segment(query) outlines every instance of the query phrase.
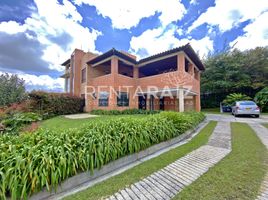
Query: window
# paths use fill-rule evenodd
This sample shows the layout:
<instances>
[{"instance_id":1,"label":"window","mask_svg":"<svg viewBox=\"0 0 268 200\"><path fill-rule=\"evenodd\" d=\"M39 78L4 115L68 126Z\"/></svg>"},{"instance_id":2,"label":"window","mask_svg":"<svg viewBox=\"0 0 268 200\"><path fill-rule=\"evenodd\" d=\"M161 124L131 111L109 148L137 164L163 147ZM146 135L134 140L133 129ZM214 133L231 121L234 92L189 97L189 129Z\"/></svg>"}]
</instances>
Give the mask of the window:
<instances>
[{"instance_id":1,"label":"window","mask_svg":"<svg viewBox=\"0 0 268 200\"><path fill-rule=\"evenodd\" d=\"M129 106L129 100L128 93L126 92L119 92L117 98L117 106L121 107L128 106Z\"/></svg>"},{"instance_id":2,"label":"window","mask_svg":"<svg viewBox=\"0 0 268 200\"><path fill-rule=\"evenodd\" d=\"M81 81L82 83L86 82L86 68L85 68L83 69L82 70L82 76Z\"/></svg>"},{"instance_id":3,"label":"window","mask_svg":"<svg viewBox=\"0 0 268 200\"><path fill-rule=\"evenodd\" d=\"M256 105L254 102L250 101L243 101L245 102L240 102L239 105L244 105L242 106L246 105L244 106L251 105Z\"/></svg>"},{"instance_id":4,"label":"window","mask_svg":"<svg viewBox=\"0 0 268 200\"><path fill-rule=\"evenodd\" d=\"M188 59L185 58L185 72L189 72L189 67L190 61L189 63Z\"/></svg>"},{"instance_id":5,"label":"window","mask_svg":"<svg viewBox=\"0 0 268 200\"><path fill-rule=\"evenodd\" d=\"M196 80L199 80L199 73L197 69L195 67L194 70L194 76Z\"/></svg>"},{"instance_id":6,"label":"window","mask_svg":"<svg viewBox=\"0 0 268 200\"><path fill-rule=\"evenodd\" d=\"M98 106L103 107L109 106L108 105L109 97L109 93L107 92L101 92L99 93Z\"/></svg>"}]
</instances>

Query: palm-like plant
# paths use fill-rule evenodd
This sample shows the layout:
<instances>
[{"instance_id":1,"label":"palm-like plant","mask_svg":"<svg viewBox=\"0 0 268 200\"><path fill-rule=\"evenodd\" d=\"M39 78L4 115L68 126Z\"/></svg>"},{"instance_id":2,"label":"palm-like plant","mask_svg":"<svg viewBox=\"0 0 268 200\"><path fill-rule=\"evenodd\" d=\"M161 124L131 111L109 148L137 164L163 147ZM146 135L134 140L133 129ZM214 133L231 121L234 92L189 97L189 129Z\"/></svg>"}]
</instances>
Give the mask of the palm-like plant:
<instances>
[{"instance_id":1,"label":"palm-like plant","mask_svg":"<svg viewBox=\"0 0 268 200\"><path fill-rule=\"evenodd\" d=\"M227 95L223 102L225 105L230 105L234 103L236 101L251 100L251 97L248 96L244 94L240 93L234 93Z\"/></svg>"}]
</instances>

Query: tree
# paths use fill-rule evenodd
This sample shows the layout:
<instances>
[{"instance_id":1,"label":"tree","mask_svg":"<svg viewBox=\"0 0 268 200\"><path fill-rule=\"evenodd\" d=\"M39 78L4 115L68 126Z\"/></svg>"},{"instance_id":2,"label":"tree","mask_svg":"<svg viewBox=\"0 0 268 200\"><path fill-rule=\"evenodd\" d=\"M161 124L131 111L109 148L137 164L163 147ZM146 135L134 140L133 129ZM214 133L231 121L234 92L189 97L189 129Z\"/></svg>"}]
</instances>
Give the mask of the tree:
<instances>
[{"instance_id":1,"label":"tree","mask_svg":"<svg viewBox=\"0 0 268 200\"><path fill-rule=\"evenodd\" d=\"M227 95L231 93L243 93L252 97L254 97L256 93L263 88L268 85L268 47L257 47L257 48L245 51L241 51L236 49L212 55L205 59L203 62L206 68L206 72L202 73L201 80L201 93L206 95L201 101L203 108L204 106L208 107L211 105L218 105L225 97Z\"/></svg>"},{"instance_id":2,"label":"tree","mask_svg":"<svg viewBox=\"0 0 268 200\"><path fill-rule=\"evenodd\" d=\"M16 75L10 75L6 73L0 75L0 106L6 106L16 102L20 102L24 99L26 95L25 90L25 83L23 79L21 79Z\"/></svg>"}]
</instances>

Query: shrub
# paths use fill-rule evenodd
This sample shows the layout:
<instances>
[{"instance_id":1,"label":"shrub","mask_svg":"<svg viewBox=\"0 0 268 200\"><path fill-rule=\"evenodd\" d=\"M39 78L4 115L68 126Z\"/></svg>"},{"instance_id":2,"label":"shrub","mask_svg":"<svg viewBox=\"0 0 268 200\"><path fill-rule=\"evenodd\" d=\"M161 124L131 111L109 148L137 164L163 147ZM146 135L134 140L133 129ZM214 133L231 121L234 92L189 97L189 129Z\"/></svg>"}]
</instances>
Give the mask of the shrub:
<instances>
[{"instance_id":1,"label":"shrub","mask_svg":"<svg viewBox=\"0 0 268 200\"><path fill-rule=\"evenodd\" d=\"M144 114L156 114L160 112L161 111L155 110L150 110L134 109L126 109L121 111L117 110L106 110L96 109L98 110L93 110L92 109L91 114L100 115L127 115Z\"/></svg>"},{"instance_id":2,"label":"shrub","mask_svg":"<svg viewBox=\"0 0 268 200\"><path fill-rule=\"evenodd\" d=\"M34 91L29 94L29 95L32 102L30 106L33 111L44 115L45 119L54 116L61 115L78 113L83 112L84 103L84 99L76 96L68 95L70 94L58 93L49 93L38 91Z\"/></svg>"},{"instance_id":3,"label":"shrub","mask_svg":"<svg viewBox=\"0 0 268 200\"><path fill-rule=\"evenodd\" d=\"M25 125L30 124L33 122L40 121L42 120L41 116L38 114L30 112L26 113L16 113L7 117L1 122L5 127L5 133L8 133L17 134L20 129L21 128Z\"/></svg>"},{"instance_id":4,"label":"shrub","mask_svg":"<svg viewBox=\"0 0 268 200\"><path fill-rule=\"evenodd\" d=\"M166 118L170 121L172 121L175 127L178 132L178 134L180 134L184 132L190 128L200 123L200 121L204 120L205 116L203 113L193 113L195 112L182 113L170 111L168 112L161 112L160 115L165 117Z\"/></svg>"},{"instance_id":5,"label":"shrub","mask_svg":"<svg viewBox=\"0 0 268 200\"><path fill-rule=\"evenodd\" d=\"M32 101L28 99L22 102L18 103L14 103L7 107L3 108L3 111L8 115L20 112L29 112L31 111L31 107Z\"/></svg>"},{"instance_id":6,"label":"shrub","mask_svg":"<svg viewBox=\"0 0 268 200\"><path fill-rule=\"evenodd\" d=\"M26 96L25 89L25 83L23 79L21 79L16 75L10 75L6 73L0 75L0 106L7 106L13 103L15 103L20 102L24 100Z\"/></svg>"},{"instance_id":7,"label":"shrub","mask_svg":"<svg viewBox=\"0 0 268 200\"><path fill-rule=\"evenodd\" d=\"M268 87L266 87L264 88L256 94L255 98L254 99L256 102L260 107L263 112L267 112L268 110Z\"/></svg>"},{"instance_id":8,"label":"shrub","mask_svg":"<svg viewBox=\"0 0 268 200\"><path fill-rule=\"evenodd\" d=\"M95 168L101 168L103 165L126 155L138 152L150 146L175 137L185 131L186 127L191 128L205 117L202 113L188 113L184 114L168 112L162 112L161 114L151 115L144 117L140 117L128 116L113 118L103 121L93 121L77 129L71 129L61 132L42 129L30 134L25 134L18 136L4 135L0 136L0 180L0 199L5 199L9 193L12 199L25 199L32 193L39 191L45 187L49 190L58 186L61 181L82 171L91 171L92 174ZM196 122L189 122L195 118Z\"/></svg>"},{"instance_id":9,"label":"shrub","mask_svg":"<svg viewBox=\"0 0 268 200\"><path fill-rule=\"evenodd\" d=\"M224 99L223 103L226 105L231 105L236 101L250 100L252 99L248 96L241 93L234 93L227 95L228 96Z\"/></svg>"}]
</instances>

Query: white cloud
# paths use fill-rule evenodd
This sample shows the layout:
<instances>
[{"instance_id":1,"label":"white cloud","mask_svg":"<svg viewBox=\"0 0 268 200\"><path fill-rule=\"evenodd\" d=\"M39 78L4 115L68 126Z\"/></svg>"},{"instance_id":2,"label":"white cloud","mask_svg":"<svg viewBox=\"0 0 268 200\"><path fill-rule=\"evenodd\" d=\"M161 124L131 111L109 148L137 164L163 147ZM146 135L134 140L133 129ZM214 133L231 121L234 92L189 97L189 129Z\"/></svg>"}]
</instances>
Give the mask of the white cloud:
<instances>
[{"instance_id":1,"label":"white cloud","mask_svg":"<svg viewBox=\"0 0 268 200\"><path fill-rule=\"evenodd\" d=\"M18 76L24 80L25 80L26 87L29 89L42 90L60 91L63 91L64 85L64 79L60 78L53 78L47 75L41 75L39 76L27 74L19 74Z\"/></svg>"},{"instance_id":2,"label":"white cloud","mask_svg":"<svg viewBox=\"0 0 268 200\"><path fill-rule=\"evenodd\" d=\"M14 21L4 22L6 21L0 23L0 32L5 32L9 34L15 34L17 33L26 31L26 26L18 24L18 23Z\"/></svg>"},{"instance_id":3,"label":"white cloud","mask_svg":"<svg viewBox=\"0 0 268 200\"><path fill-rule=\"evenodd\" d=\"M64 79L60 78L53 78L47 75L38 75L40 76L28 74L20 72L21 73L16 73L17 74L19 78L23 79L25 81L25 85L27 90L33 90L33 89L37 90L56 91L58 92L63 91L64 87ZM0 70L0 75L5 73L1 71ZM15 73L9 73L7 73L10 74L10 75Z\"/></svg>"},{"instance_id":4,"label":"white cloud","mask_svg":"<svg viewBox=\"0 0 268 200\"><path fill-rule=\"evenodd\" d=\"M90 5L96 7L99 14L103 15L104 17L108 17L112 20L112 24L114 28L123 29L128 29L137 26L139 22L143 18L153 16L156 12L161 13L159 18L163 26L167 25L174 21L181 19L183 15L186 11L184 5L178 0L169 0L168 2L165 0L138 0L134 1L130 0L116 0L112 1L100 0L73 0L76 4L81 5L82 3Z\"/></svg>"},{"instance_id":5,"label":"white cloud","mask_svg":"<svg viewBox=\"0 0 268 200\"><path fill-rule=\"evenodd\" d=\"M230 44L232 47L235 43L235 48L237 48L241 50L244 50L254 48L258 46L268 46L268 26L267 22L268 18L268 12L265 12L255 19L252 23L248 25L244 28L245 34L242 36L240 36L230 43Z\"/></svg>"},{"instance_id":6,"label":"white cloud","mask_svg":"<svg viewBox=\"0 0 268 200\"><path fill-rule=\"evenodd\" d=\"M255 1L251 0L216 0L215 2L215 6L213 7L208 8L206 12L200 15L200 16L192 25L188 30L189 32L192 30L205 23L207 23L210 25L214 25L219 26L220 31L224 32L229 30L236 26L240 23L247 20L254 19L260 15L264 11L268 10L268 1L266 0L259 0Z\"/></svg>"},{"instance_id":7,"label":"white cloud","mask_svg":"<svg viewBox=\"0 0 268 200\"><path fill-rule=\"evenodd\" d=\"M191 0L190 3L192 5L197 5L198 4L197 0Z\"/></svg>"},{"instance_id":8,"label":"white cloud","mask_svg":"<svg viewBox=\"0 0 268 200\"><path fill-rule=\"evenodd\" d=\"M60 71L64 70L60 64L69 57L72 51L76 48L81 48L86 51L89 50L96 53L95 45L95 41L101 33L94 29L90 31L87 27L83 27L80 23L82 21L82 17L76 9L74 5L67 0L63 0L63 4L59 4L57 0L51 0L47 1L41 0L34 0L37 8L30 17L27 18L22 25L14 21L2 22L0 25L0 32L4 32L10 34L15 34L21 32L25 32L25 33L29 39L37 40L44 46L42 58L49 63L49 68ZM35 33L34 35L30 33Z\"/></svg>"},{"instance_id":9,"label":"white cloud","mask_svg":"<svg viewBox=\"0 0 268 200\"><path fill-rule=\"evenodd\" d=\"M209 37L205 37L199 40L191 39L183 38L185 39L177 39L174 35L177 30L176 26L174 26L168 30L164 30L162 27L155 29L148 30L142 33L140 36L136 37L132 37L132 38L130 42L130 51L133 53L137 54L140 58L145 56L152 55L158 53L177 47L190 43L195 51L198 52L198 53L201 57L206 56L209 51L213 51L213 42ZM139 53L141 52L145 52L149 55Z\"/></svg>"}]
</instances>

